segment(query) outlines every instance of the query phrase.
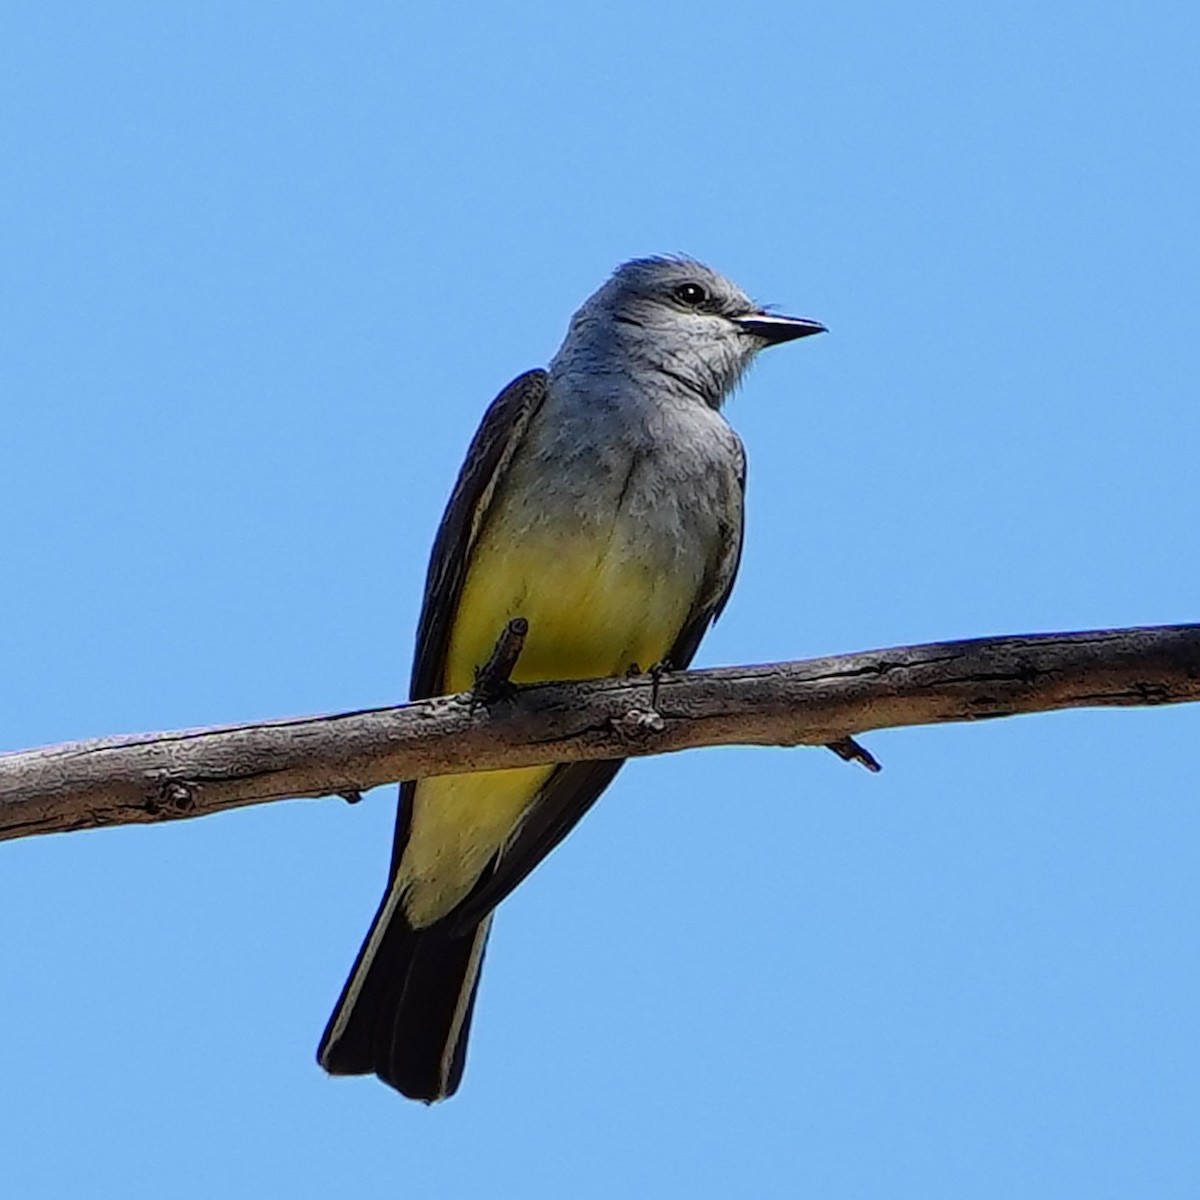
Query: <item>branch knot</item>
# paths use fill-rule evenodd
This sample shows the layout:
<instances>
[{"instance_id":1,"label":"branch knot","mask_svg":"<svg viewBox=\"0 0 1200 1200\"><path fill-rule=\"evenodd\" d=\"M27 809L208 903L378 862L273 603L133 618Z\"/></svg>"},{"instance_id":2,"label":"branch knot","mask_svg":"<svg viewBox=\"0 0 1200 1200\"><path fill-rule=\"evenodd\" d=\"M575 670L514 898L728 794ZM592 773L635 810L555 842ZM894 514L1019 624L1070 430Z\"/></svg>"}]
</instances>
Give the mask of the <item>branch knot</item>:
<instances>
[{"instance_id":1,"label":"branch knot","mask_svg":"<svg viewBox=\"0 0 1200 1200\"><path fill-rule=\"evenodd\" d=\"M627 710L621 717L612 719L610 723L613 732L624 739L632 741L646 741L654 735L661 733L666 729L666 721L656 709L640 709L635 707Z\"/></svg>"}]
</instances>

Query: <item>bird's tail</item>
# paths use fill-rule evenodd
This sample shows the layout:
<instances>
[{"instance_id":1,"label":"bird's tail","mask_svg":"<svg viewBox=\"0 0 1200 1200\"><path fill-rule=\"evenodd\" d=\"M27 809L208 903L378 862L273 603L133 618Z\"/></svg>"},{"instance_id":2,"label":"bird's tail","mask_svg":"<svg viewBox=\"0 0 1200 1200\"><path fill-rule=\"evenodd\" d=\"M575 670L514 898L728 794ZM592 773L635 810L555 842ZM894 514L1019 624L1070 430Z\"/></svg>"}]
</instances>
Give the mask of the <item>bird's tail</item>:
<instances>
[{"instance_id":1,"label":"bird's tail","mask_svg":"<svg viewBox=\"0 0 1200 1200\"><path fill-rule=\"evenodd\" d=\"M472 929L452 934L449 921L415 930L408 921L394 886L382 903L324 1033L317 1052L318 1064L335 1075L372 1073L407 1096L430 1103L452 1096L461 1081L473 1008L492 915Z\"/></svg>"}]
</instances>

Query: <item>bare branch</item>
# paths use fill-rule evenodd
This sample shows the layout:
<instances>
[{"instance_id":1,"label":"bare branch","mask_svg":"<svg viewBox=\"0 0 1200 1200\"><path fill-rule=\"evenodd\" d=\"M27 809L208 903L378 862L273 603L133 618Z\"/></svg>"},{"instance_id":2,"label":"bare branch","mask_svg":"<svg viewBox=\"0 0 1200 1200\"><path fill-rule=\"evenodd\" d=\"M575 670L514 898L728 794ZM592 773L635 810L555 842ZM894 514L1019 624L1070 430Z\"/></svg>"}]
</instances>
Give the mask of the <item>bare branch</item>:
<instances>
[{"instance_id":1,"label":"bare branch","mask_svg":"<svg viewBox=\"0 0 1200 1200\"><path fill-rule=\"evenodd\" d=\"M391 708L228 727L108 738L0 756L0 839L57 831L180 818L292 796L348 795L398 779L464 771L643 755L721 744L798 745L847 744L854 734L888 727L971 720L1076 707L1153 705L1200 700L1200 625L991 638L890 649L800 662L530 686L482 705L471 693Z\"/></svg>"}]
</instances>

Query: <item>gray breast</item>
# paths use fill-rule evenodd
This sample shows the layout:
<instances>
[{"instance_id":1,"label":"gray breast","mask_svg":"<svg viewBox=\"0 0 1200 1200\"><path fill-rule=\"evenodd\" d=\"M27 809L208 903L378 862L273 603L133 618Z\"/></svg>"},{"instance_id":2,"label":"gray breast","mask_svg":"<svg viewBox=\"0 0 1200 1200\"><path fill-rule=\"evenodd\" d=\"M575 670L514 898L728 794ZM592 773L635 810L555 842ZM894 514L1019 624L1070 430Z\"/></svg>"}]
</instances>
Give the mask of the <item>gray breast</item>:
<instances>
[{"instance_id":1,"label":"gray breast","mask_svg":"<svg viewBox=\"0 0 1200 1200\"><path fill-rule=\"evenodd\" d=\"M609 534L614 552L644 559L658 570L710 578L740 534L742 450L739 440L721 414L690 397L645 394L628 388L594 389L589 396L562 386L552 389L512 463L505 497L519 526L531 532L547 526L567 527L588 536Z\"/></svg>"}]
</instances>

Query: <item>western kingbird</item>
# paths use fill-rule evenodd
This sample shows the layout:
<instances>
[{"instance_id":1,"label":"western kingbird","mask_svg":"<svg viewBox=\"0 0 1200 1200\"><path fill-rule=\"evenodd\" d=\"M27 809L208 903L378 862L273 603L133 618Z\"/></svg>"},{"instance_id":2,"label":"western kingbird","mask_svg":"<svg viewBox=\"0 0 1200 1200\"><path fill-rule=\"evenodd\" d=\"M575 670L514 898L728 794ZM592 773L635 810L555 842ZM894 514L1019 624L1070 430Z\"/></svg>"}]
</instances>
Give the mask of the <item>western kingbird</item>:
<instances>
[{"instance_id":1,"label":"western kingbird","mask_svg":"<svg viewBox=\"0 0 1200 1200\"><path fill-rule=\"evenodd\" d=\"M819 322L767 313L729 280L691 259L654 257L627 262L578 310L550 367L521 374L492 403L475 435L435 538L418 629L410 698L467 691L510 618L526 618L528 635L512 677L515 683L600 677L657 665L684 668L729 596L741 551L745 462L742 444L719 410L760 349L825 330ZM388 888L318 1048L318 1062L332 1074L372 1074L411 1098L432 1102L453 1095L461 1080L473 1005L494 908L566 835L615 776L621 760L445 775L402 783Z\"/></svg>"}]
</instances>

